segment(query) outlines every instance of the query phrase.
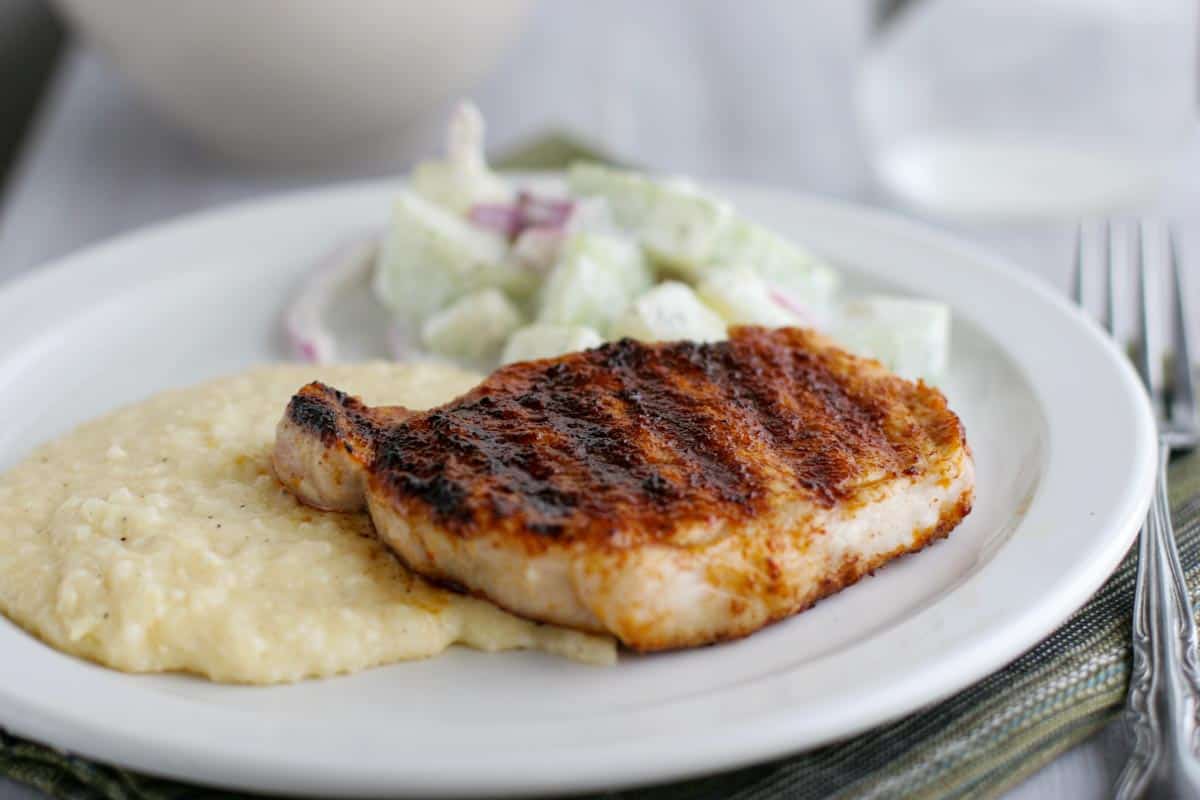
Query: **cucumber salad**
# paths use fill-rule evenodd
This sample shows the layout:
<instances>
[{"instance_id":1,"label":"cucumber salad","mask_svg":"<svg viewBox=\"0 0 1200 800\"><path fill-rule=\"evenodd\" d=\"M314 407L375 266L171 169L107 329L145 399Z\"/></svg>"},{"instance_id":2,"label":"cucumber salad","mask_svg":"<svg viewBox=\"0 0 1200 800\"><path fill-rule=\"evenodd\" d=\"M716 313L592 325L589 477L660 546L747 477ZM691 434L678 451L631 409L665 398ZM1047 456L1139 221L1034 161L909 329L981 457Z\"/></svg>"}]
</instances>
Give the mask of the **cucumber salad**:
<instances>
[{"instance_id":1,"label":"cucumber salad","mask_svg":"<svg viewBox=\"0 0 1200 800\"><path fill-rule=\"evenodd\" d=\"M321 297L349 271L370 268L373 293L395 320L393 339L402 353L410 342L430 354L483 370L516 361L551 357L626 337L647 341L717 341L734 325L819 327L851 352L877 359L906 378L938 380L946 365L950 314L942 303L880 295L841 297L837 272L797 244L740 215L731 204L682 179L660 177L588 163L572 164L562 181L520 183L490 170L483 153L484 123L478 110L466 103L452 113L444 158L420 163L396 199L391 219L376 248L338 259L316 275L288 312L288 328L298 354L310 360L326 360L332 349L320 327Z\"/></svg>"}]
</instances>

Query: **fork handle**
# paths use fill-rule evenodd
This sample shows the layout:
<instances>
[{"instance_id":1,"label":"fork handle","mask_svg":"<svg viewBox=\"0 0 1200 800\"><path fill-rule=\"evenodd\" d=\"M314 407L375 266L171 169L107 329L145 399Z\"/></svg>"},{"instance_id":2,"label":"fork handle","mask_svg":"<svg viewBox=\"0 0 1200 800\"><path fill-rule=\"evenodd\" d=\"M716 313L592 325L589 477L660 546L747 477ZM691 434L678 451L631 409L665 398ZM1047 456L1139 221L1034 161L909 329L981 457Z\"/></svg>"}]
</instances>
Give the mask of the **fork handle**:
<instances>
[{"instance_id":1,"label":"fork handle","mask_svg":"<svg viewBox=\"0 0 1200 800\"><path fill-rule=\"evenodd\" d=\"M1132 635L1133 664L1125 718L1134 739L1132 754L1116 783L1117 800L1140 798L1200 798L1200 761L1197 754L1198 712L1200 708L1200 671L1197 660L1197 634L1190 600L1176 546L1167 490L1167 462L1171 451L1166 439L1159 441L1159 469L1150 511L1140 535Z\"/></svg>"}]
</instances>

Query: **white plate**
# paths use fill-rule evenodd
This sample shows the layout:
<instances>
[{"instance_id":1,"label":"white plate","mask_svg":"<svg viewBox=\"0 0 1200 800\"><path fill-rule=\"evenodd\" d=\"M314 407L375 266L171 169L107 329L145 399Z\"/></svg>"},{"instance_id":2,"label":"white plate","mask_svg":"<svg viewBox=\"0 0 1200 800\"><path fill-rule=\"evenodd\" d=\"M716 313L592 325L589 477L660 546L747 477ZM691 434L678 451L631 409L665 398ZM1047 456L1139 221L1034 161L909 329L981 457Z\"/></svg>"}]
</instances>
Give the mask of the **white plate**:
<instances>
[{"instance_id":1,"label":"white plate","mask_svg":"<svg viewBox=\"0 0 1200 800\"><path fill-rule=\"evenodd\" d=\"M896 564L805 613L736 643L649 658L624 656L616 668L593 668L534 653L487 655L459 648L441 658L374 669L355 676L275 688L227 687L179 676L128 676L62 655L0 619L0 721L13 731L102 760L185 779L277 792L365 795L557 792L654 782L727 768L829 742L941 699L1008 662L1055 628L1097 588L1125 552L1147 507L1153 468L1152 416L1132 370L1095 327L1050 291L991 258L915 225L854 207L744 187L724 186L739 207L836 261L857 282L943 299L954 308L952 375L945 386L977 456L978 486L976 509L948 541ZM35 444L107 409L161 390L284 356L277 323L281 304L315 257L345 237L385 218L394 186L371 184L302 194L193 217L113 241L65 260L0 290L0 466L8 466Z\"/></svg>"}]
</instances>

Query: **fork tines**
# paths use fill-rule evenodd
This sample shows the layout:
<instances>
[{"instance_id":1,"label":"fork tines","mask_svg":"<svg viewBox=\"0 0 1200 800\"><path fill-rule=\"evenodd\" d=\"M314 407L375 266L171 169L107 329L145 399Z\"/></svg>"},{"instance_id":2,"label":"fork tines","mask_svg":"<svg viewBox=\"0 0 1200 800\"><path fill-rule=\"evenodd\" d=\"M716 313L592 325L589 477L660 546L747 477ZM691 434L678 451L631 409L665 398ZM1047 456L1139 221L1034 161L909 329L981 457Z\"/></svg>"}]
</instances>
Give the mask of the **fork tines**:
<instances>
[{"instance_id":1,"label":"fork tines","mask_svg":"<svg viewBox=\"0 0 1200 800\"><path fill-rule=\"evenodd\" d=\"M1153 225L1141 220L1122 224L1103 221L1092 230L1081 224L1077 233L1072 292L1076 302L1086 309L1091 270L1087 266L1093 260L1102 263L1104 287L1104 312L1100 317L1106 329L1118 342L1122 341L1115 312L1121 292L1121 279L1128 274L1122 267L1133 273L1136 297L1132 343L1132 355L1140 376L1153 401L1164 432L1171 436L1195 437L1197 431L1195 386L1191 368L1193 352L1188 343L1188 307L1180 263L1180 253L1174 231L1168 226ZM1164 291L1167 297L1167 331L1171 345L1163 352L1156 341L1162 332L1156 322L1159 318L1157 299ZM1167 370L1160 370L1161 355L1167 356ZM1160 377L1163 373L1168 376L1165 386Z\"/></svg>"}]
</instances>

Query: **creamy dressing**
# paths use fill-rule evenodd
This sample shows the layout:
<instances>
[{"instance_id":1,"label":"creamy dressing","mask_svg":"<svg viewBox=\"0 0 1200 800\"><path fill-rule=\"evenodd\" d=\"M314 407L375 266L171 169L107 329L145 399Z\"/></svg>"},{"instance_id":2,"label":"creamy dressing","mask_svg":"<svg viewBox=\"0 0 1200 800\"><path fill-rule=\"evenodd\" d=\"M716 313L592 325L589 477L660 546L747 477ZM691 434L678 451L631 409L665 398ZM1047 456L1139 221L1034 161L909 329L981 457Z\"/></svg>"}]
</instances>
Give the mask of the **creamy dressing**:
<instances>
[{"instance_id":1,"label":"creamy dressing","mask_svg":"<svg viewBox=\"0 0 1200 800\"><path fill-rule=\"evenodd\" d=\"M612 639L528 622L482 601L433 587L403 568L375 538L367 515L320 512L299 504L271 475L269 459L276 423L293 391L316 378L363 397L369 403L425 408L449 399L476 384L478 376L445 366L372 364L334 367L276 366L161 395L89 423L38 450L0 479L0 609L15 622L62 651L130 672L185 671L228 682L273 683L351 672L388 662L434 656L455 642L490 651L530 647L591 663L613 663L617 652Z\"/></svg>"}]
</instances>

